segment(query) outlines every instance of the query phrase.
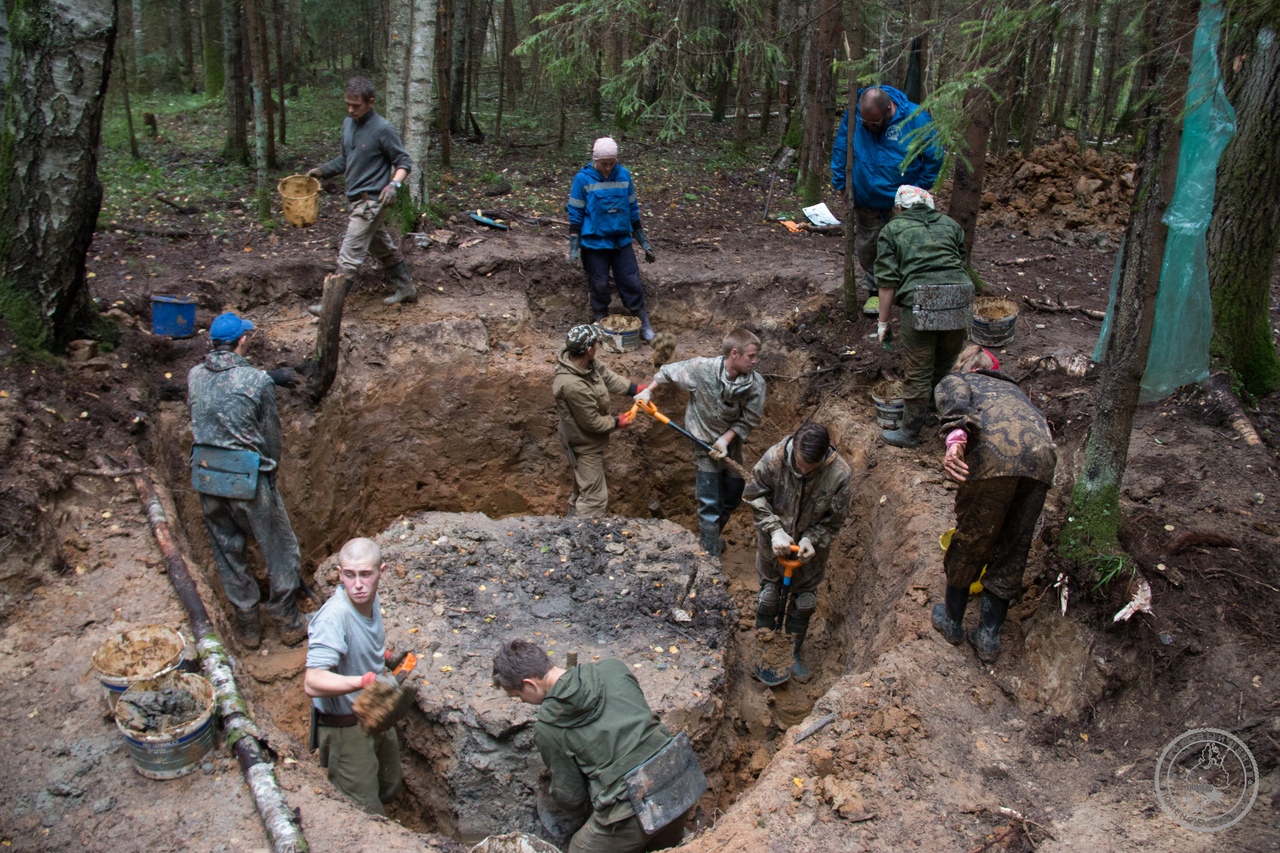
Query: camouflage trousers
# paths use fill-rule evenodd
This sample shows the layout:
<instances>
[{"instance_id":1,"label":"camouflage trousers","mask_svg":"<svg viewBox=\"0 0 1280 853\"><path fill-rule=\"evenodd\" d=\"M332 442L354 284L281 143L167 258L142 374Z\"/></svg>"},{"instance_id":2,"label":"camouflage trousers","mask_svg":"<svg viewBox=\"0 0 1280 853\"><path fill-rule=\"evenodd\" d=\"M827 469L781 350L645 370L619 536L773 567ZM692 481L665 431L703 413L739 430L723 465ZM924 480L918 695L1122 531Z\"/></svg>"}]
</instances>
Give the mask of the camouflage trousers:
<instances>
[{"instance_id":1,"label":"camouflage trousers","mask_svg":"<svg viewBox=\"0 0 1280 853\"><path fill-rule=\"evenodd\" d=\"M944 568L948 586L966 588L978 579L984 565L987 572L982 578L984 590L1001 599L1015 600L1021 597L1023 575L1032 538L1050 486L1037 480L1024 477L998 477L968 481L960 484L956 499L956 530L944 558Z\"/></svg>"},{"instance_id":2,"label":"camouflage trousers","mask_svg":"<svg viewBox=\"0 0 1280 853\"><path fill-rule=\"evenodd\" d=\"M909 424L914 422L916 431L923 422L934 387L950 372L966 340L966 330L927 331L915 329L913 322L913 311L905 307L902 311L900 348L904 374L904 419Z\"/></svg>"},{"instance_id":3,"label":"camouflage trousers","mask_svg":"<svg viewBox=\"0 0 1280 853\"><path fill-rule=\"evenodd\" d=\"M256 492L252 500L240 500L200 494L201 505L215 560L225 593L233 605L242 610L252 609L259 604L261 595L257 582L247 564L246 555L247 536L252 535L260 550L267 568L270 596L267 607L273 611L292 600L299 587L300 551L286 509L275 485L275 475L265 472L259 474Z\"/></svg>"}]
</instances>

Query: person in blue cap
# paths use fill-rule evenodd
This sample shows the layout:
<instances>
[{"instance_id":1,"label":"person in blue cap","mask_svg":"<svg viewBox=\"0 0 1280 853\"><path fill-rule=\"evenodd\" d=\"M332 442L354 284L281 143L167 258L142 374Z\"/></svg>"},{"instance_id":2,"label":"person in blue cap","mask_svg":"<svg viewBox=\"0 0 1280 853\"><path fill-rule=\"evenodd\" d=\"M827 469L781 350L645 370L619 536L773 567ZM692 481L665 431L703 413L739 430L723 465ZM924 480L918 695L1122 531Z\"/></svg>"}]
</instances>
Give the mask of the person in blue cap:
<instances>
[{"instance_id":1,"label":"person in blue cap","mask_svg":"<svg viewBox=\"0 0 1280 853\"><path fill-rule=\"evenodd\" d=\"M300 549L275 480L281 457L281 430L272 375L251 365L245 356L253 323L229 312L218 316L208 329L213 348L188 374L188 400L192 421L193 485L198 492L213 554L225 592L235 611L235 624L241 641L249 650L259 648L262 636L260 609L261 591L246 561L246 541L250 535L257 543L266 564L269 594L265 607L284 645L295 646L307 637L307 626L296 605L300 585Z\"/></svg>"}]
</instances>

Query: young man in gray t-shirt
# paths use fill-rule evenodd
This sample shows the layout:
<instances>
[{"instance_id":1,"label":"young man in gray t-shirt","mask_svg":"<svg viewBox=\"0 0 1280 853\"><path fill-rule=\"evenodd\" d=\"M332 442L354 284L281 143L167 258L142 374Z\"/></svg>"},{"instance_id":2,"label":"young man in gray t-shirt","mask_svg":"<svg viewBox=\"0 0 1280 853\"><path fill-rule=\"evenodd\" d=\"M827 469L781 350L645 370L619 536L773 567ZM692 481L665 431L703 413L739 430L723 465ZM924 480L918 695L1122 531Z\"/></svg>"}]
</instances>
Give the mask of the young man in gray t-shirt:
<instances>
[{"instance_id":1,"label":"young man in gray t-shirt","mask_svg":"<svg viewBox=\"0 0 1280 853\"><path fill-rule=\"evenodd\" d=\"M385 815L383 804L390 801L401 787L402 777L397 734L394 727L380 734L368 734L358 726L353 710L354 699L386 667L385 633L377 591L386 571L378 544L364 537L348 541L338 554L340 587L311 619L303 691L312 698L321 766L326 768L329 781L372 814Z\"/></svg>"}]
</instances>

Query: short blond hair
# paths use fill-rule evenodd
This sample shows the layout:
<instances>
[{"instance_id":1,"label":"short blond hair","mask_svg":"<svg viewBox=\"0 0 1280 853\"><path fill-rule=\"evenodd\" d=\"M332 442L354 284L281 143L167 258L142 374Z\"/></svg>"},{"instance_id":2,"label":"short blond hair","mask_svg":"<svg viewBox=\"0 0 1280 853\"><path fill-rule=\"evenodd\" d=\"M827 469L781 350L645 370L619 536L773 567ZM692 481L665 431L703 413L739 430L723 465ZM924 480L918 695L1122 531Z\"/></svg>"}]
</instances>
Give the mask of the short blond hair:
<instances>
[{"instance_id":1,"label":"short blond hair","mask_svg":"<svg viewBox=\"0 0 1280 853\"><path fill-rule=\"evenodd\" d=\"M722 345L723 355L728 356L734 349L744 353L748 347L752 345L760 346L760 338L749 330L742 327L735 327L724 337Z\"/></svg>"},{"instance_id":2,"label":"short blond hair","mask_svg":"<svg viewBox=\"0 0 1280 853\"><path fill-rule=\"evenodd\" d=\"M992 369L995 365L988 350L974 343L968 343L963 348L957 358L951 372L965 373L980 369Z\"/></svg>"},{"instance_id":3,"label":"short blond hair","mask_svg":"<svg viewBox=\"0 0 1280 853\"><path fill-rule=\"evenodd\" d=\"M338 561L340 566L349 567L359 566L376 568L381 565L382 561L380 546L372 539L360 537L349 540L338 553Z\"/></svg>"}]
</instances>

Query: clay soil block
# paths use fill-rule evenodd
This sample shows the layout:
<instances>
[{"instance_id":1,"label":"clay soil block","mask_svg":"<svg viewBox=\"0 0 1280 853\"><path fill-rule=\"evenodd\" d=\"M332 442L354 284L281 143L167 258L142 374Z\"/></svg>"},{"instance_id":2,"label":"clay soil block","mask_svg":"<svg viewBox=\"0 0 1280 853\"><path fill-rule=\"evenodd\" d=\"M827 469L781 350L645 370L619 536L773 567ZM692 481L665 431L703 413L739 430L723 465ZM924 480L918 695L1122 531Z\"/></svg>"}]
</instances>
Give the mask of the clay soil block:
<instances>
[{"instance_id":1,"label":"clay soil block","mask_svg":"<svg viewBox=\"0 0 1280 853\"><path fill-rule=\"evenodd\" d=\"M400 519L378 538L389 570L381 594L390 646L417 651L422 660L406 687L415 690L417 708L400 727L408 787L444 830L466 841L519 830L563 843L566 824L539 820L534 808L543 765L531 736L536 708L509 698L492 684L492 655L500 642L511 637L541 642L558 666L565 666L567 653L576 653L580 664L611 657L627 662L654 710L671 730L688 732L706 770L719 762L717 739L726 688L726 657L738 617L718 561L705 555L690 532L668 521L607 518L516 517L495 521L482 514L424 513ZM320 573L330 585L337 581L331 558Z\"/></svg>"}]
</instances>

